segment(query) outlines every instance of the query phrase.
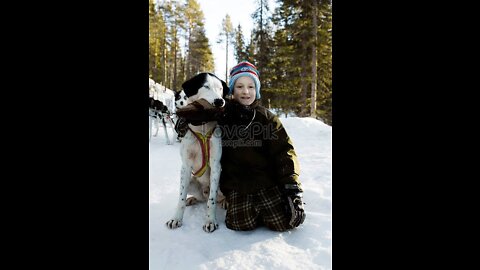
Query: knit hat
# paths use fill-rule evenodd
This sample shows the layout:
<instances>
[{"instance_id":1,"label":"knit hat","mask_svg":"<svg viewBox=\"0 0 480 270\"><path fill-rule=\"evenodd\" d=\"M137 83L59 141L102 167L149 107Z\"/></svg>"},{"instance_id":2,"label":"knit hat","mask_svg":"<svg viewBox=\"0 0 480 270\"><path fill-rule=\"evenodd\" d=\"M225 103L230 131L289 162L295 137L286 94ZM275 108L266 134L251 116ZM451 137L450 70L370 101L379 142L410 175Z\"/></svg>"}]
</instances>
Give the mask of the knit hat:
<instances>
[{"instance_id":1,"label":"knit hat","mask_svg":"<svg viewBox=\"0 0 480 270\"><path fill-rule=\"evenodd\" d=\"M233 93L235 82L238 78L245 76L251 77L255 83L256 89L256 99L260 99L260 90L261 84L259 80L259 73L255 66L247 61L245 61L238 64L231 69L230 74L229 86L230 92L229 90L229 95L233 94Z\"/></svg>"}]
</instances>

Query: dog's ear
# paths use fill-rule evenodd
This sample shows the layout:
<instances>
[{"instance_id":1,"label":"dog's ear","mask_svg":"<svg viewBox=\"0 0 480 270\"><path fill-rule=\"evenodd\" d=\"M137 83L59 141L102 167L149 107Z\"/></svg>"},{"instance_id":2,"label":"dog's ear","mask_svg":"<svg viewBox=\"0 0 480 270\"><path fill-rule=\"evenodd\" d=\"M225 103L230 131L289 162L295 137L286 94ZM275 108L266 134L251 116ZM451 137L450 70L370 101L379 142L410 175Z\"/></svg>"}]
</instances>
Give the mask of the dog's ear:
<instances>
[{"instance_id":1,"label":"dog's ear","mask_svg":"<svg viewBox=\"0 0 480 270\"><path fill-rule=\"evenodd\" d=\"M227 96L229 92L229 88L227 84L222 80L221 81L223 88L223 96L221 97L226 98L226 96Z\"/></svg>"},{"instance_id":2,"label":"dog's ear","mask_svg":"<svg viewBox=\"0 0 480 270\"><path fill-rule=\"evenodd\" d=\"M222 97L224 98L228 95L229 91L229 88L225 81L221 80L219 77L212 73L207 73L214 77L218 79L220 81L221 81L223 89L223 93Z\"/></svg>"},{"instance_id":3,"label":"dog's ear","mask_svg":"<svg viewBox=\"0 0 480 270\"><path fill-rule=\"evenodd\" d=\"M197 75L186 81L182 84L182 87L187 97L190 97L198 93L198 89L202 87L206 80L207 73L201 73Z\"/></svg>"},{"instance_id":4,"label":"dog's ear","mask_svg":"<svg viewBox=\"0 0 480 270\"><path fill-rule=\"evenodd\" d=\"M181 97L181 91L177 91L176 93L175 91L175 99L176 101L180 99Z\"/></svg>"}]
</instances>

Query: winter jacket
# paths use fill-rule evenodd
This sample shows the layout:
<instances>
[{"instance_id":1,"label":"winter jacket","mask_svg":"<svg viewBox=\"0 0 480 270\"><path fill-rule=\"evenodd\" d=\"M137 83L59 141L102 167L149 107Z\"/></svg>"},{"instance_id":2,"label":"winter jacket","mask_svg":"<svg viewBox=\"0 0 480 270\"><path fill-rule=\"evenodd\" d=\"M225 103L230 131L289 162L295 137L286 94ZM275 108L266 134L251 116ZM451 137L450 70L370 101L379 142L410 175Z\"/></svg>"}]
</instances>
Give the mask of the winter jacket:
<instances>
[{"instance_id":1,"label":"winter jacket","mask_svg":"<svg viewBox=\"0 0 480 270\"><path fill-rule=\"evenodd\" d=\"M282 187L286 184L297 184L301 188L299 180L299 165L293 145L278 117L262 106L256 100L251 106L244 106L232 99L226 106L219 123L222 130L222 155L221 162L222 170L220 180L220 189L225 194L233 190L243 194L255 193L261 189L268 188L278 185Z\"/></svg>"}]
</instances>

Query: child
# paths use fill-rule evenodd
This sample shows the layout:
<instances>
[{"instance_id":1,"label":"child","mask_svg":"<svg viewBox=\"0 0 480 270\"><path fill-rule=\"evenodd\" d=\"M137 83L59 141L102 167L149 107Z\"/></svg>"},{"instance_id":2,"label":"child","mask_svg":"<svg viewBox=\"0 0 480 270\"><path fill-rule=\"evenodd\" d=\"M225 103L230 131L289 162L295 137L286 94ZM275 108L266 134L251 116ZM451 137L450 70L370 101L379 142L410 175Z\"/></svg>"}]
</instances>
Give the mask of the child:
<instances>
[{"instance_id":1,"label":"child","mask_svg":"<svg viewBox=\"0 0 480 270\"><path fill-rule=\"evenodd\" d=\"M227 200L226 226L231 229L243 231L255 229L258 225L263 224L271 230L284 231L298 226L304 221L305 217L302 200L302 189L299 180L299 166L293 145L278 117L259 104L261 85L259 79L259 74L255 66L248 62L242 62L231 69L229 83L230 93L234 98L226 106L224 115L219 121L223 131L220 187Z\"/></svg>"},{"instance_id":2,"label":"child","mask_svg":"<svg viewBox=\"0 0 480 270\"><path fill-rule=\"evenodd\" d=\"M278 117L259 104L260 97L260 87L259 74L255 66L248 62L242 62L231 69L229 84L231 99L226 105L218 121L222 131L222 156L221 160L222 170L220 178L220 188L227 200L226 225L229 229L240 231L252 230L261 225L275 231L285 231L299 226L305 220L305 213L303 208L302 195L303 190L299 181L299 166L293 145ZM206 106L203 111L209 110Z\"/></svg>"}]
</instances>

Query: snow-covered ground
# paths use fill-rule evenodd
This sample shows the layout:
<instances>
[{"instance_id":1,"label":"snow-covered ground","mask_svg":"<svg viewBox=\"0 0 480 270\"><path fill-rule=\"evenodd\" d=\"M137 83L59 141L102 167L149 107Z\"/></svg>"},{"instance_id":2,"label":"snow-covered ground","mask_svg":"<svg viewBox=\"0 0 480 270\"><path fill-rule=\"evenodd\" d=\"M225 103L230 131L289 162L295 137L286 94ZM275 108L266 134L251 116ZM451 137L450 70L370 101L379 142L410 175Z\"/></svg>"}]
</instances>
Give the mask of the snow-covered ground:
<instances>
[{"instance_id":1,"label":"snow-covered ground","mask_svg":"<svg viewBox=\"0 0 480 270\"><path fill-rule=\"evenodd\" d=\"M150 269L276 269L331 269L332 227L332 128L317 120L310 118L289 117L280 119L292 140L299 159L301 171L300 177L304 190L304 199L307 218L301 226L288 232L274 232L262 227L250 232L238 232L230 230L225 226L225 210L217 208L217 217L220 227L212 233L207 233L202 230L206 209L205 203L187 207L184 217L182 227L172 230L168 229L164 223L172 217L178 199L180 170L181 164L178 141L172 145L166 145L164 131L160 130L157 137L152 137L150 144Z\"/></svg>"}]
</instances>

